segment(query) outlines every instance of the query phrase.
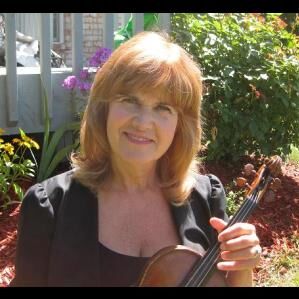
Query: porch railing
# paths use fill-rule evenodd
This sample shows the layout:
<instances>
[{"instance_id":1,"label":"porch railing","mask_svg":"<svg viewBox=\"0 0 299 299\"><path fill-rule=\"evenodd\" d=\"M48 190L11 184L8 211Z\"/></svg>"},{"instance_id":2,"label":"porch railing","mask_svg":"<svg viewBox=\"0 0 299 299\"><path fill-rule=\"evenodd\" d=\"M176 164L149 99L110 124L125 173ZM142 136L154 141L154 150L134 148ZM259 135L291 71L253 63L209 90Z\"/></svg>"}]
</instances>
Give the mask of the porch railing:
<instances>
[{"instance_id":1,"label":"porch railing","mask_svg":"<svg viewBox=\"0 0 299 299\"><path fill-rule=\"evenodd\" d=\"M28 133L43 132L42 107L42 94L41 79L44 86L46 94L48 98L49 110L49 114L52 120L52 128L53 130L61 124L71 119L71 113L69 95L67 91L62 88L61 84L64 78L71 74L77 74L83 66L83 13L72 13L72 68L51 68L51 13L40 13L38 18L40 37L40 67L36 68L21 67L17 67L16 52L16 14L12 13L5 13L6 41L6 67L0 67L0 128L4 129L6 134L17 134L19 126ZM111 13L104 13L103 46L113 49L116 18L115 14ZM141 13L133 13L133 29L134 33L142 31L144 26L144 15ZM162 13L160 16L160 28L166 31L170 31L170 13ZM129 14L124 14L125 21L128 20Z\"/></svg>"}]
</instances>

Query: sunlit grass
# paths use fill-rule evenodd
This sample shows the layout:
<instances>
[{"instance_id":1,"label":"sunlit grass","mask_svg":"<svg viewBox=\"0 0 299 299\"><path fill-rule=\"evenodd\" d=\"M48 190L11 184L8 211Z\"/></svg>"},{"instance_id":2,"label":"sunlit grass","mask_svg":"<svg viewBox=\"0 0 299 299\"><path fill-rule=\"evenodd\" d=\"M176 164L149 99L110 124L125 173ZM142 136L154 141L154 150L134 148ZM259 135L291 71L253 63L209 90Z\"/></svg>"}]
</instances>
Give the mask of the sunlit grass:
<instances>
[{"instance_id":1,"label":"sunlit grass","mask_svg":"<svg viewBox=\"0 0 299 299\"><path fill-rule=\"evenodd\" d=\"M271 274L271 278L265 282L262 286L279 287L298 287L299 285L299 270L297 265L297 268L293 267L290 269L284 274L279 273L279 272Z\"/></svg>"},{"instance_id":2,"label":"sunlit grass","mask_svg":"<svg viewBox=\"0 0 299 299\"><path fill-rule=\"evenodd\" d=\"M296 147L292 145L291 146L291 153L288 155L287 160L288 162L295 163L299 163L299 149Z\"/></svg>"},{"instance_id":3,"label":"sunlit grass","mask_svg":"<svg viewBox=\"0 0 299 299\"><path fill-rule=\"evenodd\" d=\"M292 237L287 239L288 238L282 239L283 243L280 250L271 252L267 259L270 261L261 265L261 273L265 276L263 280L256 286L261 286L265 287L267 286L290 287L299 287L299 236L297 230ZM292 246L287 246L288 240Z\"/></svg>"}]
</instances>

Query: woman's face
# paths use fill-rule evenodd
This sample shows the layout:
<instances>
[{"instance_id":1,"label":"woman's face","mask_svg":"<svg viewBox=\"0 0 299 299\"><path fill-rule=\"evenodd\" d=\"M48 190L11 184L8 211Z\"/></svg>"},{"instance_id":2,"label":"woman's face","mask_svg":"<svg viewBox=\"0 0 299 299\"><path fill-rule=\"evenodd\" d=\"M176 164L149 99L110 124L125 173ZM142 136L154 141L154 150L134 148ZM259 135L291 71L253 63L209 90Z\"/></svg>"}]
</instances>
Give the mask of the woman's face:
<instances>
[{"instance_id":1,"label":"woman's face","mask_svg":"<svg viewBox=\"0 0 299 299\"><path fill-rule=\"evenodd\" d=\"M145 95L141 93L136 93L128 95L118 95L109 105L109 109L107 123L107 135L112 151L112 158L116 158L128 162L135 162L142 163L155 162L167 151L173 140L176 129L178 117L177 111L169 104L164 103L163 100L150 95Z\"/></svg>"}]
</instances>

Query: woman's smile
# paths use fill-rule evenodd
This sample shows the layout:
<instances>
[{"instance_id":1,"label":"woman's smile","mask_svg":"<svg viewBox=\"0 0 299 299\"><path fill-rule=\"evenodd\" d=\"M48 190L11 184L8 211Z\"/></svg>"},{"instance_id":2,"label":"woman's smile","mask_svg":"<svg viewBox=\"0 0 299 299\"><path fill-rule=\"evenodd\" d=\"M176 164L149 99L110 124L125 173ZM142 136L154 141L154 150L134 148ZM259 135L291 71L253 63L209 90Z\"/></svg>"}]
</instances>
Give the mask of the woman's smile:
<instances>
[{"instance_id":1,"label":"woman's smile","mask_svg":"<svg viewBox=\"0 0 299 299\"><path fill-rule=\"evenodd\" d=\"M154 142L152 139L146 137L131 133L127 132L124 132L124 134L129 142L136 144L143 145L145 145L150 144Z\"/></svg>"},{"instance_id":2,"label":"woman's smile","mask_svg":"<svg viewBox=\"0 0 299 299\"><path fill-rule=\"evenodd\" d=\"M117 157L124 161L137 164L139 168L142 164L150 161L156 163L164 154L172 143L176 130L178 115L174 108L169 104L166 105L161 99L154 95L137 92L128 94L120 95L115 100L110 103L107 120L107 135L112 151L112 159Z\"/></svg>"}]
</instances>

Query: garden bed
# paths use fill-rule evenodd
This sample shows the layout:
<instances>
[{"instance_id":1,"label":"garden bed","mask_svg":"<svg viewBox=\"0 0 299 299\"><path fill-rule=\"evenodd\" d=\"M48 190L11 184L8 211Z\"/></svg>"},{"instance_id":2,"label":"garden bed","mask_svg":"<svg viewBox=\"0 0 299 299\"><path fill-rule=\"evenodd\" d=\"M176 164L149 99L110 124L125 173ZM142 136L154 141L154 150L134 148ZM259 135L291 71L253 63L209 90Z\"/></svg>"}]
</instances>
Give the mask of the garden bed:
<instances>
[{"instance_id":1,"label":"garden bed","mask_svg":"<svg viewBox=\"0 0 299 299\"><path fill-rule=\"evenodd\" d=\"M281 177L282 187L277 191L275 201L269 202L262 201L249 218L249 222L256 225L257 233L260 238L263 251L260 265L255 270L254 279L257 286L262 286L270 278L272 269L282 276L287 274L288 268L286 264L282 263L275 268L272 267L276 256L280 255L282 252L296 254L299 261L299 171L299 167L293 164L284 164ZM0 286L7 286L10 282L14 275L14 264L19 208L19 203L11 206L6 210L0 212ZM240 175L240 169L225 166L218 163L210 163L204 166L204 171L213 173L219 177L224 185L229 184L235 178Z\"/></svg>"}]
</instances>

